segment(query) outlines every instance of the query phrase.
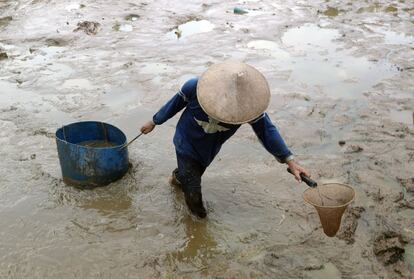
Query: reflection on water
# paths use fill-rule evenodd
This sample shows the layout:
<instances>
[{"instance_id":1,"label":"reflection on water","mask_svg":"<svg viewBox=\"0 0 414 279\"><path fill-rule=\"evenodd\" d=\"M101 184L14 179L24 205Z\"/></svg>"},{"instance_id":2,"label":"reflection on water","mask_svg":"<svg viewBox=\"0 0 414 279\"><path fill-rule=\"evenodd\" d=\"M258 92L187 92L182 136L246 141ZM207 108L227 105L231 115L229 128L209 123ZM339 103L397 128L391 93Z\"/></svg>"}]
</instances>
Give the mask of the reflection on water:
<instances>
[{"instance_id":1,"label":"reflection on water","mask_svg":"<svg viewBox=\"0 0 414 279\"><path fill-rule=\"evenodd\" d=\"M302 26L290 29L281 37L284 48L271 41L252 41L246 46L258 50L267 50L270 56L275 57L275 63L280 70L291 70L290 80L293 82L299 82L316 90L320 89L325 93L334 97L357 97L385 78L391 77L395 71L391 67L386 61L373 62L364 57L357 57L353 56L350 50L341 48L344 47L337 41L341 36L338 30L321 28L313 24L306 24Z\"/></svg>"},{"instance_id":2,"label":"reflection on water","mask_svg":"<svg viewBox=\"0 0 414 279\"><path fill-rule=\"evenodd\" d=\"M180 25L175 29L166 35L170 38L179 39L184 38L188 36L200 33L210 32L214 29L215 25L210 22L206 20L200 20L198 21L190 21Z\"/></svg>"},{"instance_id":3,"label":"reflection on water","mask_svg":"<svg viewBox=\"0 0 414 279\"><path fill-rule=\"evenodd\" d=\"M390 112L390 116L392 120L398 122L403 123L409 125L414 125L414 112L410 110L391 110Z\"/></svg>"},{"instance_id":4,"label":"reflection on water","mask_svg":"<svg viewBox=\"0 0 414 279\"><path fill-rule=\"evenodd\" d=\"M4 107L10 107L17 111L18 107L31 108L38 108L43 107L42 111L39 110L39 113L43 116L49 119L52 123L56 123L58 127L71 122L75 119L68 114L59 110L60 108L53 105L49 105L44 102L42 95L34 93L33 91L30 91L19 88L16 84L11 83L0 80L0 105Z\"/></svg>"},{"instance_id":5,"label":"reflection on water","mask_svg":"<svg viewBox=\"0 0 414 279\"><path fill-rule=\"evenodd\" d=\"M370 26L369 28L373 31L375 32L375 36L379 35L383 35L384 41L386 44L401 45L410 45L414 44L414 36L410 35L400 32L396 32L382 27Z\"/></svg>"},{"instance_id":6,"label":"reflection on water","mask_svg":"<svg viewBox=\"0 0 414 279\"><path fill-rule=\"evenodd\" d=\"M129 32L133 31L133 26L129 24L123 24L119 26L119 31L125 32Z\"/></svg>"},{"instance_id":7,"label":"reflection on water","mask_svg":"<svg viewBox=\"0 0 414 279\"><path fill-rule=\"evenodd\" d=\"M337 29L329 29L321 28L316 25L312 24L305 24L305 25L287 30L282 37L282 40L285 45L289 47L293 47L298 50L305 51L334 51L339 45L334 40L339 38L340 35Z\"/></svg>"},{"instance_id":8,"label":"reflection on water","mask_svg":"<svg viewBox=\"0 0 414 279\"><path fill-rule=\"evenodd\" d=\"M131 85L120 87L115 87L111 88L105 92L101 99L101 103L112 110L115 111L122 109L125 111L132 109L138 108L138 107L142 106L142 100L143 96L142 92L138 87L131 84Z\"/></svg>"},{"instance_id":9,"label":"reflection on water","mask_svg":"<svg viewBox=\"0 0 414 279\"><path fill-rule=\"evenodd\" d=\"M247 47L252 49L266 51L266 50L270 51L270 55L276 59L286 61L290 59L290 54L286 51L280 48L278 44L276 42L265 40L256 40L249 42L247 45Z\"/></svg>"},{"instance_id":10,"label":"reflection on water","mask_svg":"<svg viewBox=\"0 0 414 279\"><path fill-rule=\"evenodd\" d=\"M384 31L380 32L384 34L384 39L386 44L393 44L402 45L413 44L414 42L414 37L410 35L408 35L404 33L398 33L393 31L385 30Z\"/></svg>"},{"instance_id":11,"label":"reflection on water","mask_svg":"<svg viewBox=\"0 0 414 279\"><path fill-rule=\"evenodd\" d=\"M27 61L35 65L47 63L48 62L54 58L62 54L66 49L65 47L54 46L50 46L48 47L44 47L37 49L36 53L31 58L31 59Z\"/></svg>"}]
</instances>

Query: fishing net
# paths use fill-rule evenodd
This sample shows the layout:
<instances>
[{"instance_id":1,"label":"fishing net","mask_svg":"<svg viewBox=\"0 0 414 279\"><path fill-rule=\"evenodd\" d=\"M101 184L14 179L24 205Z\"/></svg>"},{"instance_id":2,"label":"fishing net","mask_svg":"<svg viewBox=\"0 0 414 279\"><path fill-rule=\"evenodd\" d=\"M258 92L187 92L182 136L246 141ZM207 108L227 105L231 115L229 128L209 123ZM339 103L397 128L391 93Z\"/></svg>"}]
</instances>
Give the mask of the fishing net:
<instances>
[{"instance_id":1,"label":"fishing net","mask_svg":"<svg viewBox=\"0 0 414 279\"><path fill-rule=\"evenodd\" d=\"M347 185L336 183L332 183L330 184L324 184L314 188L308 188L303 195L305 201L314 206L317 211L325 234L330 237L335 236L340 227L342 216L348 205L355 199L355 192L353 188Z\"/></svg>"}]
</instances>

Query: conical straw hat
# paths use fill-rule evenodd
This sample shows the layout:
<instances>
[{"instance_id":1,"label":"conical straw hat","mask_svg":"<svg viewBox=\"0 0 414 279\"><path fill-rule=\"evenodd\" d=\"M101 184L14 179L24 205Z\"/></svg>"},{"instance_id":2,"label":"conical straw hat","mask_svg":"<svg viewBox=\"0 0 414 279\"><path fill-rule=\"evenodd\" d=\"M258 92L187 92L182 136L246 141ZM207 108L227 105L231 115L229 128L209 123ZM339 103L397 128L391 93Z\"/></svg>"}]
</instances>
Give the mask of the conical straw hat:
<instances>
[{"instance_id":1,"label":"conical straw hat","mask_svg":"<svg viewBox=\"0 0 414 279\"><path fill-rule=\"evenodd\" d=\"M335 183L325 184L321 185L316 188L310 188L305 191L303 195L304 200L315 207L317 211L325 234L330 237L335 236L340 227L342 216L345 210L355 197L355 191L351 186Z\"/></svg>"},{"instance_id":2,"label":"conical straw hat","mask_svg":"<svg viewBox=\"0 0 414 279\"><path fill-rule=\"evenodd\" d=\"M232 124L242 124L253 120L261 115L268 107L270 100L270 90L267 82L264 76L252 66L239 62L223 62L225 63L216 64L212 66L203 74L198 82L197 89L197 97L201 107L209 116L221 122Z\"/></svg>"}]
</instances>

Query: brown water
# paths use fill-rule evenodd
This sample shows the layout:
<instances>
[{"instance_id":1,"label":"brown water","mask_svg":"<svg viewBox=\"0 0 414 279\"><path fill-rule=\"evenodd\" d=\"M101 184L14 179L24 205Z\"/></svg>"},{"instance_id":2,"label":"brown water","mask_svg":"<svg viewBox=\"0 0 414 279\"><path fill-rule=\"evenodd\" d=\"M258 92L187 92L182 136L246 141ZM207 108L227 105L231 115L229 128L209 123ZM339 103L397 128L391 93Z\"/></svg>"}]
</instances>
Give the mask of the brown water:
<instances>
[{"instance_id":1,"label":"brown water","mask_svg":"<svg viewBox=\"0 0 414 279\"><path fill-rule=\"evenodd\" d=\"M358 1L283 1L245 1L242 6L250 12L245 15L233 15L234 4L224 1L96 1L78 2L21 0L17 1L0 1L0 18L11 16L13 20L0 20L0 52L7 51L8 59L0 61L0 205L0 278L323 278L395 276L393 266L384 267L372 253L372 239L388 222L404 233L413 244L413 210L392 201L403 191L406 200L414 198L402 188L395 177L411 178L414 161L410 159L414 137L407 111L414 107L412 70L413 44L412 2L392 2L397 11L385 10L392 4L384 0L374 4ZM227 59L241 59L257 67L267 77L273 96L268 112L299 160L315 177L354 185L358 193L356 204L365 208L354 235L355 243L350 245L340 239L324 237L315 209L303 203L302 193L308 186L298 184L262 147L247 124L225 146L203 177L203 194L208 212L207 220L197 220L190 215L184 204L182 193L168 185L168 177L176 165L172 139L178 116L153 131L128 147L132 167L123 179L104 188L83 191L67 186L62 182L54 135L57 128L75 121L90 120L108 122L120 128L132 139L164 102L177 92L181 83L192 76L200 74L210 65ZM82 32L73 32L79 21L97 21L102 27L96 35L90 36ZM344 153L350 144L364 147L360 153ZM178 28L182 31L180 39L173 31ZM411 247L405 260L411 262ZM337 144L340 139L347 142L342 147Z\"/></svg>"},{"instance_id":2,"label":"brown water","mask_svg":"<svg viewBox=\"0 0 414 279\"><path fill-rule=\"evenodd\" d=\"M322 13L325 15L332 17L338 16L339 14L339 10L337 8L329 7Z\"/></svg>"},{"instance_id":3,"label":"brown water","mask_svg":"<svg viewBox=\"0 0 414 279\"><path fill-rule=\"evenodd\" d=\"M112 147L117 146L117 144L113 142L111 142L104 140L92 140L88 141L80 142L79 145L94 148L99 148Z\"/></svg>"}]
</instances>

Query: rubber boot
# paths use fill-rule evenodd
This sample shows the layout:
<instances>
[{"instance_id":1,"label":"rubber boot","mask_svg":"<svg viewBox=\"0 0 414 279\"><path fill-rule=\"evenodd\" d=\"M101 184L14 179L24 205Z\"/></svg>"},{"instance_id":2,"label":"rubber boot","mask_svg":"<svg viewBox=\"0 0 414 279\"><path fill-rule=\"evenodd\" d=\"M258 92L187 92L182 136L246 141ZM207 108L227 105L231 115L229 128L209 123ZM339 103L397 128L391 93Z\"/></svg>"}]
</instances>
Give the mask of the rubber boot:
<instances>
[{"instance_id":1,"label":"rubber boot","mask_svg":"<svg viewBox=\"0 0 414 279\"><path fill-rule=\"evenodd\" d=\"M169 183L171 186L175 186L180 188L182 191L182 185L180 181L179 181L177 177L178 171L177 167L172 173L171 177L169 179Z\"/></svg>"},{"instance_id":2,"label":"rubber boot","mask_svg":"<svg viewBox=\"0 0 414 279\"><path fill-rule=\"evenodd\" d=\"M172 173L171 177L169 179L169 184L172 186L178 187L184 192L185 198L186 203L191 212L195 215L201 218L205 218L207 214L204 206L203 203L201 191L184 191L183 186L177 177L178 171L178 169L175 169Z\"/></svg>"},{"instance_id":3,"label":"rubber boot","mask_svg":"<svg viewBox=\"0 0 414 279\"><path fill-rule=\"evenodd\" d=\"M197 191L191 190L189 191L185 191L185 200L188 207L193 214L201 218L205 218L207 214L206 210L203 204L202 195L201 191Z\"/></svg>"}]
</instances>

